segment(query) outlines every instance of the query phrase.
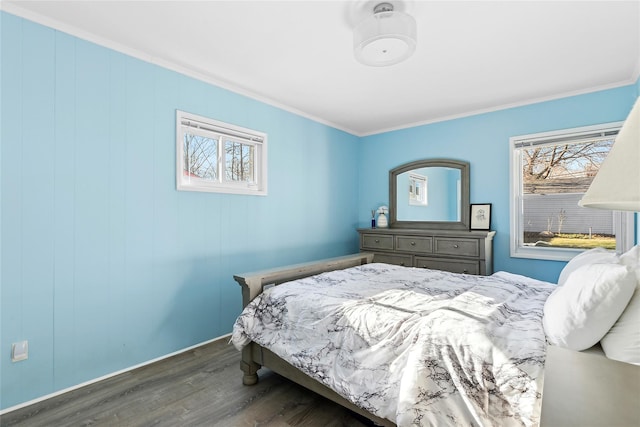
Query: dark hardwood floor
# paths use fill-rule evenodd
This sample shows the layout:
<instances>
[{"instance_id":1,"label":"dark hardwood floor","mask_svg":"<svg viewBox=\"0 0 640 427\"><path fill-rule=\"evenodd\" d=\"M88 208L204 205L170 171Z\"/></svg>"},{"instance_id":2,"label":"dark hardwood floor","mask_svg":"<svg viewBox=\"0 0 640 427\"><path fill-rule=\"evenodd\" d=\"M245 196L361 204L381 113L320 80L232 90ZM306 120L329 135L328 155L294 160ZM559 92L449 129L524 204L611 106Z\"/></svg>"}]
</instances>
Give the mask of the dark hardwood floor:
<instances>
[{"instance_id":1,"label":"dark hardwood floor","mask_svg":"<svg viewBox=\"0 0 640 427\"><path fill-rule=\"evenodd\" d=\"M302 426L313 427L338 426L361 427L374 425L358 415L265 369L260 370L260 382L254 386L242 386L242 373L239 368L240 354L225 338L178 355L5 414L0 417L1 426L238 426Z\"/></svg>"}]
</instances>

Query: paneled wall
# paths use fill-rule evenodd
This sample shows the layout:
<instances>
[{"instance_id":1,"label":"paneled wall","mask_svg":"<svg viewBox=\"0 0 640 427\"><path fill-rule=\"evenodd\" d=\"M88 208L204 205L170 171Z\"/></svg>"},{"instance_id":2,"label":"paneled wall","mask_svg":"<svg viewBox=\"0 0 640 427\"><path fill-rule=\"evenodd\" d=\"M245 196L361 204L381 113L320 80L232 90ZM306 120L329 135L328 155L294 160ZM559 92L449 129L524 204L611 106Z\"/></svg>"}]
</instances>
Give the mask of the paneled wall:
<instances>
[{"instance_id":1,"label":"paneled wall","mask_svg":"<svg viewBox=\"0 0 640 427\"><path fill-rule=\"evenodd\" d=\"M0 408L6 408L158 357L228 333L241 307L240 288L231 277L235 273L357 252L358 138L346 133L225 90L1 12L1 221ZM175 191L175 113L178 109L268 133L269 194L265 197ZM29 340L29 360L13 363L9 359L12 342Z\"/></svg>"}]
</instances>

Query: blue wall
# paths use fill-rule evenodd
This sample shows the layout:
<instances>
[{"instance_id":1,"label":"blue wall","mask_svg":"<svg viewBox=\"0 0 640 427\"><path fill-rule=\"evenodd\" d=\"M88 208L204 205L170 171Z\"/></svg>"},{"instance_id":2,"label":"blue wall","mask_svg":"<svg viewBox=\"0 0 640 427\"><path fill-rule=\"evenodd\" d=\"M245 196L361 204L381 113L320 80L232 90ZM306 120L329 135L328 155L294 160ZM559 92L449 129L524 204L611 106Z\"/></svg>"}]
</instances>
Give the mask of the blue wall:
<instances>
[{"instance_id":1,"label":"blue wall","mask_svg":"<svg viewBox=\"0 0 640 427\"><path fill-rule=\"evenodd\" d=\"M2 12L1 141L1 221L0 408L6 408L228 333L241 308L240 288L231 277L235 273L357 252L358 138L307 119ZM186 192L175 190L175 113L176 108L268 133L269 194L265 197ZM29 360L17 363L10 362L11 342L29 340Z\"/></svg>"},{"instance_id":2,"label":"blue wall","mask_svg":"<svg viewBox=\"0 0 640 427\"><path fill-rule=\"evenodd\" d=\"M388 170L405 162L425 158L455 158L471 162L471 202L493 202L493 228L498 231L495 243L495 268L555 281L564 263L509 258L508 171L509 136L622 120L640 91L640 80L632 86L361 138L16 17L0 11L1 51L0 170L0 410L108 374L228 333L241 307L239 287L231 278L234 273L355 252L358 248L356 226L369 226L370 210L388 202ZM175 191L175 109L182 110L265 132L269 135L269 196L263 197ZM29 360L16 363L9 361L11 343L29 339Z\"/></svg>"},{"instance_id":3,"label":"blue wall","mask_svg":"<svg viewBox=\"0 0 640 427\"><path fill-rule=\"evenodd\" d=\"M367 227L369 210L388 202L388 171L404 163L426 158L451 158L470 162L471 203L492 203L492 229L497 231L494 241L494 270L504 270L545 280L555 282L565 262L510 258L509 223L509 138L514 136L625 120L638 94L638 84L624 87L540 103L374 135L363 138L360 147L360 175L359 210L360 226Z\"/></svg>"}]
</instances>

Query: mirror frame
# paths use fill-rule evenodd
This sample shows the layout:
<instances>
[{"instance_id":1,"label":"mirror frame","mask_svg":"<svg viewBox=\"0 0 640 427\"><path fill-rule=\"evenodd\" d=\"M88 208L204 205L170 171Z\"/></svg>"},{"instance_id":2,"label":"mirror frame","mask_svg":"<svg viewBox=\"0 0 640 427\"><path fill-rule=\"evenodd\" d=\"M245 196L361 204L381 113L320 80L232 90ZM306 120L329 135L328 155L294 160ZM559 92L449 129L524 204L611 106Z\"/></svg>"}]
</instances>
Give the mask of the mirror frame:
<instances>
[{"instance_id":1,"label":"mirror frame","mask_svg":"<svg viewBox=\"0 0 640 427\"><path fill-rule=\"evenodd\" d=\"M389 214L389 224L390 228L401 228L451 230L469 230L470 220L470 181L469 162L447 159L426 159L407 163L390 170L389 175L389 201L390 205ZM397 216L397 176L410 170L423 168L425 167L446 167L460 170L461 174L461 193L460 208L461 216L460 221L398 221Z\"/></svg>"}]
</instances>

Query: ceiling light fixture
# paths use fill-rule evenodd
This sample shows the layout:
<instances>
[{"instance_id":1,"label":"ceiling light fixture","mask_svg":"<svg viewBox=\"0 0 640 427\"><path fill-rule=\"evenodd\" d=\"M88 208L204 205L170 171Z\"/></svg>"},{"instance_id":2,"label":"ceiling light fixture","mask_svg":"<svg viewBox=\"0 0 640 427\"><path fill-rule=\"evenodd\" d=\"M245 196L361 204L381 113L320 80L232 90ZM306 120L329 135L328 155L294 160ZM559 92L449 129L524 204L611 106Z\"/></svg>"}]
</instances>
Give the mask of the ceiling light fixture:
<instances>
[{"instance_id":1,"label":"ceiling light fixture","mask_svg":"<svg viewBox=\"0 0 640 427\"><path fill-rule=\"evenodd\" d=\"M376 66L387 66L399 63L411 56L415 50L416 44L416 22L413 17L403 12L394 10L394 4L387 2L382 2L373 7L373 14L359 23L354 30L354 53L357 60L365 65Z\"/></svg>"}]
</instances>

